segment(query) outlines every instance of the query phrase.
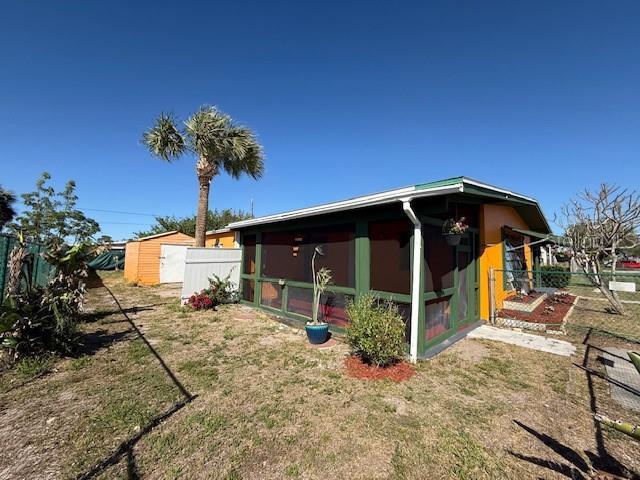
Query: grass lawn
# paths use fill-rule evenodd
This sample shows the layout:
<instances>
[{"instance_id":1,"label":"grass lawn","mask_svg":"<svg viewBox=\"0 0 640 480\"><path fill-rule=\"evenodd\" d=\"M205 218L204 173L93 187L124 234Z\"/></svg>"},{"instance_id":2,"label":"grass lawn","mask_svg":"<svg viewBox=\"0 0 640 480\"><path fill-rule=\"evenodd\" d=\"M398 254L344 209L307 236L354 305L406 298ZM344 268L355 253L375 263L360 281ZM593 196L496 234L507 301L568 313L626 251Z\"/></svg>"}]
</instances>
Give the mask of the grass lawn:
<instances>
[{"instance_id":1,"label":"grass lawn","mask_svg":"<svg viewBox=\"0 0 640 480\"><path fill-rule=\"evenodd\" d=\"M418 374L405 383L355 380L346 375L342 364L348 349L342 344L325 351L308 349L303 332L283 325L263 313L238 305L222 307L218 311L192 312L179 307L176 291L166 287L136 287L126 285L119 274L105 274L102 280L119 302L129 321L104 286L89 292L87 321L83 326L84 354L72 359L47 359L0 372L0 440L4 449L0 461L0 478L74 478L88 473L90 478L200 478L247 479L316 478L336 479L495 478L586 478L591 464L631 476L640 471L640 444L611 430L595 428L591 415L592 406L611 416L640 423L640 415L622 410L610 401L607 383L594 377L589 383L585 373L571 364L581 363L585 348L579 345L577 357L571 359L496 343L465 339L435 358L418 364Z\"/></svg>"}]
</instances>

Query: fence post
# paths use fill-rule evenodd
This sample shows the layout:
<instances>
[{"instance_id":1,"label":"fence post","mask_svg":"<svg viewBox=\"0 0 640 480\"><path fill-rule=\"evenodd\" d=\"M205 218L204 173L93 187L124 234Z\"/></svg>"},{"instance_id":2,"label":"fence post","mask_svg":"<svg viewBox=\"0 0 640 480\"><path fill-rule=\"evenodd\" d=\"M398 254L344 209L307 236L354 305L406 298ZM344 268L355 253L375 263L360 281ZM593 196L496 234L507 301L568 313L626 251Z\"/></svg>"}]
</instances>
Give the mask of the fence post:
<instances>
[{"instance_id":1,"label":"fence post","mask_svg":"<svg viewBox=\"0 0 640 480\"><path fill-rule=\"evenodd\" d=\"M495 324L495 310L496 306L495 301L495 271L493 267L489 267L489 288L490 304L489 302L490 310L490 320L491 324Z\"/></svg>"}]
</instances>

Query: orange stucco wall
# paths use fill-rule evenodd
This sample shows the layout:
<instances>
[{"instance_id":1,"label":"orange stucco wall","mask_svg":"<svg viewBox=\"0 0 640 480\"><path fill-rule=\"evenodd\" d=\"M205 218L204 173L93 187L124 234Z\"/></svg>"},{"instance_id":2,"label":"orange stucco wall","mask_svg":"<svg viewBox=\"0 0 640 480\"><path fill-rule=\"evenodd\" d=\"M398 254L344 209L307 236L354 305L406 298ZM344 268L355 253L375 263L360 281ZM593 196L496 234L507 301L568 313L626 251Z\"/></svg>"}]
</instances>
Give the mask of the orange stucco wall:
<instances>
[{"instance_id":1,"label":"orange stucco wall","mask_svg":"<svg viewBox=\"0 0 640 480\"><path fill-rule=\"evenodd\" d=\"M235 248L235 232L231 231L231 232L218 233L214 234L206 234L205 245L207 247L212 247L216 245L216 240L220 241L219 247L226 248Z\"/></svg>"},{"instance_id":2,"label":"orange stucco wall","mask_svg":"<svg viewBox=\"0 0 640 480\"><path fill-rule=\"evenodd\" d=\"M490 313L489 268L493 268L499 270L503 269L503 252L504 246L501 229L505 226L526 229L530 229L514 208L510 207L489 204L480 206L480 250L479 254L480 262L479 266L480 282L479 288L480 302L480 318L488 320ZM524 239L525 246L524 250L527 267L532 269L532 250L529 244L531 240L527 235ZM508 293L503 291L502 275L499 271L496 275L496 295L497 299L503 299ZM498 304L498 309L502 304Z\"/></svg>"},{"instance_id":3,"label":"orange stucco wall","mask_svg":"<svg viewBox=\"0 0 640 480\"><path fill-rule=\"evenodd\" d=\"M160 283L160 266L161 244L169 244L194 245L194 238L179 232L166 235L127 243L125 254L125 267L124 276L127 281L145 285L153 285ZM131 259L131 266L128 265Z\"/></svg>"}]
</instances>

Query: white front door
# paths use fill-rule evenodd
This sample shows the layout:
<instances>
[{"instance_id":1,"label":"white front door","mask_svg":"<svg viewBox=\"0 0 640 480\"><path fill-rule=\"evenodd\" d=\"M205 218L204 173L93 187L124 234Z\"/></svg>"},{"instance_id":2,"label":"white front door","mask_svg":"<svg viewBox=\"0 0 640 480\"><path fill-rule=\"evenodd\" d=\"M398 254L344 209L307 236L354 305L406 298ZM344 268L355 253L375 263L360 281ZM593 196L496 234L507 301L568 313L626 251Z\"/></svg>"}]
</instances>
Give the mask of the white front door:
<instances>
[{"instance_id":1,"label":"white front door","mask_svg":"<svg viewBox=\"0 0 640 480\"><path fill-rule=\"evenodd\" d=\"M164 244L161 245L160 268L160 283L176 283L183 282L184 276L187 246L183 245L174 245Z\"/></svg>"}]
</instances>

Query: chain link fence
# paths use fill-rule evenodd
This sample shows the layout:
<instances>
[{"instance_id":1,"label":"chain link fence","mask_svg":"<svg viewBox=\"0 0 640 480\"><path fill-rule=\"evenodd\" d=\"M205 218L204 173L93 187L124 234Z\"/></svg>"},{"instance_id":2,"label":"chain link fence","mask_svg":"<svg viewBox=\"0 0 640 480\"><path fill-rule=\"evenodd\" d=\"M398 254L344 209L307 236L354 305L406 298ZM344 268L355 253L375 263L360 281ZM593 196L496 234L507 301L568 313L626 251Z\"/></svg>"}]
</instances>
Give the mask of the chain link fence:
<instances>
[{"instance_id":1,"label":"chain link fence","mask_svg":"<svg viewBox=\"0 0 640 480\"><path fill-rule=\"evenodd\" d=\"M567 269L554 267L537 270L493 270L490 274L491 317L494 324L549 332L559 331L564 333L577 335L589 332L592 338L596 336L607 338L612 342L640 343L640 271L627 270L597 274L578 272L571 272ZM596 286L601 282L614 291L624 311L622 315L616 313L606 295Z\"/></svg>"}]
</instances>

